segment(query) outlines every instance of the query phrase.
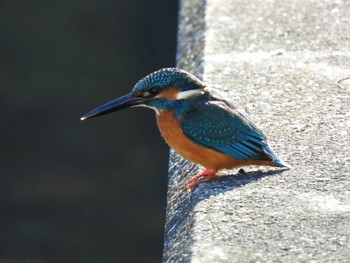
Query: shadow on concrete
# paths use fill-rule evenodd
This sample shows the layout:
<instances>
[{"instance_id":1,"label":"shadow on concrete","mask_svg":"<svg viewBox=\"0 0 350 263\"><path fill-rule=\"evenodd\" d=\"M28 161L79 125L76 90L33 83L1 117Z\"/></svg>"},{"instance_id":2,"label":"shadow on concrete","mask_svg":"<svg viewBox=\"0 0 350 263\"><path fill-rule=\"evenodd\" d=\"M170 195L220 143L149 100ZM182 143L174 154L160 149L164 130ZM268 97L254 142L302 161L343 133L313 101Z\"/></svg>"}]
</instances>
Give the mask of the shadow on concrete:
<instances>
[{"instance_id":1,"label":"shadow on concrete","mask_svg":"<svg viewBox=\"0 0 350 263\"><path fill-rule=\"evenodd\" d=\"M276 175L288 170L289 169L277 169L279 170L261 171L260 170L241 173L239 172L235 174L228 174L210 182L200 184L197 188L193 189L191 193L189 193L192 204L192 208L199 202L208 198L214 196L242 187L248 184L253 183L260 180L265 177L270 176Z\"/></svg>"},{"instance_id":2,"label":"shadow on concrete","mask_svg":"<svg viewBox=\"0 0 350 263\"><path fill-rule=\"evenodd\" d=\"M195 165L189 167L187 161L178 157L176 154L171 156L173 163L178 163L178 167L172 167L170 170L170 174L175 174L177 171L177 177L176 175L170 179L173 182L169 184L168 195L170 198L168 201L167 220L165 229L164 258L165 261L176 261L178 254L171 252L171 248L177 246L174 243L178 234L181 233L189 238L183 244L181 250L188 254L192 253L189 247L193 225L194 215L198 212L195 208L198 203L217 195L243 187L248 184L256 182L265 177L280 174L288 169L275 169L267 171L256 170L243 173L229 174L207 183L202 183L188 194L185 190L185 185L187 181L198 172ZM187 162L187 166L183 164Z\"/></svg>"}]
</instances>

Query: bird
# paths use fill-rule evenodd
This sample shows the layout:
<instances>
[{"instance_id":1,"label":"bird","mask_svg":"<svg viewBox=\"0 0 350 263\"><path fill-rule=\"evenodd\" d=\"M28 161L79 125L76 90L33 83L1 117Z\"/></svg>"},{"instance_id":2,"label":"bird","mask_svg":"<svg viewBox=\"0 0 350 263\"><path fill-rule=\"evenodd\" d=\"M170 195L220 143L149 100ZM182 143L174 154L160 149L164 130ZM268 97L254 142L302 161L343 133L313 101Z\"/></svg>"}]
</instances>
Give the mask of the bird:
<instances>
[{"instance_id":1,"label":"bird","mask_svg":"<svg viewBox=\"0 0 350 263\"><path fill-rule=\"evenodd\" d=\"M81 121L131 107L142 106L155 110L157 124L161 135L168 145L179 154L191 162L199 164L204 167L204 171L189 179L185 187L189 192L203 182L208 182L218 177L220 171L224 170L252 165L269 166L290 169L290 165L281 160L268 143L267 138L263 133L254 123L251 117L242 109L232 102L216 94L201 80L185 70L178 68L163 68L148 75L137 82L129 93L94 109L81 117Z\"/></svg>"}]
</instances>

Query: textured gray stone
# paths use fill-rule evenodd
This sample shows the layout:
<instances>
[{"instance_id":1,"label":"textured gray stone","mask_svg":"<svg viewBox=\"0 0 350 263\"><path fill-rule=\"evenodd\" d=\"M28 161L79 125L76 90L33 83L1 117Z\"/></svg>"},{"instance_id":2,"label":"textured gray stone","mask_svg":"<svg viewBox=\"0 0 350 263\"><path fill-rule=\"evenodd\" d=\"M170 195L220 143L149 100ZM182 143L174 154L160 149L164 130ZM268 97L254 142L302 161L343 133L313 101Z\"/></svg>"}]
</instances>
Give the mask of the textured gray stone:
<instances>
[{"instance_id":1,"label":"textured gray stone","mask_svg":"<svg viewBox=\"0 0 350 263\"><path fill-rule=\"evenodd\" d=\"M266 1L190 0L181 2L179 21L178 50L178 65L204 79L207 84L239 104L247 111L268 137L275 151L287 162L293 166L293 170L282 172L271 168L249 167L245 175L238 175L237 170L229 171L225 177L200 186L189 194L184 191L185 182L202 168L188 162L172 151L170 155L168 202L165 235L164 262L350 262L350 36L350 2L336 0L324 1Z\"/></svg>"}]
</instances>

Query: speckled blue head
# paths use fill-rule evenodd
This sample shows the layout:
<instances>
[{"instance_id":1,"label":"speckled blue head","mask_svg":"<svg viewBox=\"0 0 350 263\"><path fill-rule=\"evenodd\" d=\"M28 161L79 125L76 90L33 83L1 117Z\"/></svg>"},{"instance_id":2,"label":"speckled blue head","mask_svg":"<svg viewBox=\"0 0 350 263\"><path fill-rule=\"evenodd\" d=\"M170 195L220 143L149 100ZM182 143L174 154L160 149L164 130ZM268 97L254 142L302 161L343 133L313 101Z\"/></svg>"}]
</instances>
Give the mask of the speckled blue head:
<instances>
[{"instance_id":1,"label":"speckled blue head","mask_svg":"<svg viewBox=\"0 0 350 263\"><path fill-rule=\"evenodd\" d=\"M136 84L132 90L133 93L141 92L146 91L153 87L158 87L164 89L171 87L178 87L181 91L185 91L195 89L203 89L205 86L200 80L191 74L181 69L177 68L165 68L154 72L148 75L136 83Z\"/></svg>"},{"instance_id":2,"label":"speckled blue head","mask_svg":"<svg viewBox=\"0 0 350 263\"><path fill-rule=\"evenodd\" d=\"M144 106L152 108L156 110L159 109L177 109L177 116L187 107L189 102L184 102L190 98L195 97L204 93L202 90L206 87L198 78L183 70L178 68L164 68L148 75L135 84L131 92L117 99L103 105L95 109L84 115L81 119L84 120L90 118L99 116L125 108L132 106ZM168 91L175 88L180 95L174 98L170 99L163 95Z\"/></svg>"}]
</instances>

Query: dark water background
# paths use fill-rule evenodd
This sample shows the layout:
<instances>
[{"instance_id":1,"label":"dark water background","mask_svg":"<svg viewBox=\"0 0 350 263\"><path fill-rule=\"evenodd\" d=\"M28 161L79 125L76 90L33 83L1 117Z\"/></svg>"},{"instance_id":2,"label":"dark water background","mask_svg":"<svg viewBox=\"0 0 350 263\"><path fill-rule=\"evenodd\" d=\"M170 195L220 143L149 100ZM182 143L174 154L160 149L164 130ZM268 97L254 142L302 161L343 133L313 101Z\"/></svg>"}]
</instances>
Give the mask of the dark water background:
<instances>
[{"instance_id":1,"label":"dark water background","mask_svg":"<svg viewBox=\"0 0 350 263\"><path fill-rule=\"evenodd\" d=\"M2 0L0 4L0 103L1 121L0 136L1 140L0 157L0 263L33 262L161 262L166 198L168 148L160 138L154 119L154 113L146 109L131 109L81 123L80 116L95 107L129 91L140 78L156 69L175 65L177 14L177 1L171 0L127 0L109 1L87 0L56 1L32 0L28 1Z\"/></svg>"}]
</instances>

